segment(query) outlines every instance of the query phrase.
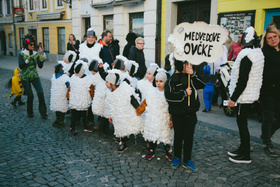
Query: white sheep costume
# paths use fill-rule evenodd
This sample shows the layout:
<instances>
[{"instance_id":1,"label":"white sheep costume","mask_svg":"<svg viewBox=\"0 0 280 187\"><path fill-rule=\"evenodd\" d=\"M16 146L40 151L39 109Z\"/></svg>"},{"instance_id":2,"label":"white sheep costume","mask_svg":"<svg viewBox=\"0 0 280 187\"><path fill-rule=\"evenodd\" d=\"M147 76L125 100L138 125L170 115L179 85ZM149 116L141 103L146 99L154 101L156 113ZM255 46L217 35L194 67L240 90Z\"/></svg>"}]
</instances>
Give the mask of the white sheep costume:
<instances>
[{"instance_id":1,"label":"white sheep costume","mask_svg":"<svg viewBox=\"0 0 280 187\"><path fill-rule=\"evenodd\" d=\"M105 100L106 112L108 112L109 118L112 118L113 123L115 131L114 133L117 138L126 137L132 134L136 135L137 134L143 130L143 122L141 118L141 117L136 115L136 110L130 103L131 99L130 95L134 95L135 98L137 98L133 88L126 83L128 82L123 81L116 90L107 92ZM118 74L121 80L122 73L118 70L114 69L107 72L110 74ZM109 75L106 78L107 81L107 78Z\"/></svg>"},{"instance_id":2,"label":"white sheep costume","mask_svg":"<svg viewBox=\"0 0 280 187\"><path fill-rule=\"evenodd\" d=\"M146 103L147 103L145 116L144 127L144 131L143 136L145 140L150 142L157 143L157 144L162 143L166 145L172 145L173 141L173 136L174 132L172 127L172 129L169 128L169 123L170 119L168 109L168 104L165 98L164 93L165 92L161 92L156 88L153 87L148 89L148 93L149 93L146 98ZM162 73L166 74L167 73L164 69L160 68L162 69L158 69L158 74Z\"/></svg>"},{"instance_id":3,"label":"white sheep costume","mask_svg":"<svg viewBox=\"0 0 280 187\"><path fill-rule=\"evenodd\" d=\"M90 88L91 82L88 76L81 78L73 74L71 78L70 79L70 89L69 106L72 110L73 109L80 111L87 111L91 103ZM75 65L75 69L79 64L83 64L81 68L84 73L88 68L88 64L82 61L83 60L78 60Z\"/></svg>"},{"instance_id":4,"label":"white sheep costume","mask_svg":"<svg viewBox=\"0 0 280 187\"><path fill-rule=\"evenodd\" d=\"M66 113L68 110L68 104L66 96L67 92L66 82L69 82L70 79L68 75L64 74L56 79L55 75L54 73L51 79L51 88L50 93L51 91L50 100L50 110L55 112L58 111L64 113Z\"/></svg>"},{"instance_id":5,"label":"white sheep costume","mask_svg":"<svg viewBox=\"0 0 280 187\"><path fill-rule=\"evenodd\" d=\"M105 101L106 93L108 89L106 86L105 81L101 78L99 73L97 73L96 76L98 76L98 81L97 81L93 84L95 87L95 94L92 101L92 113L99 116L104 117L105 117L104 110L105 112ZM103 68L105 71L106 72L109 67L109 65L110 64L107 63L103 64Z\"/></svg>"},{"instance_id":6,"label":"white sheep costume","mask_svg":"<svg viewBox=\"0 0 280 187\"><path fill-rule=\"evenodd\" d=\"M237 82L238 82L240 65L242 59L247 56L248 58L252 63L251 69L249 73L247 85L245 89L239 97L236 102L239 103L252 103L257 100L259 99L260 90L262 85L263 74L264 60L264 56L261 49L259 48L246 48L241 50L236 59L233 65L231 75L231 79L229 87L229 92L231 97L235 90ZM246 35L245 40L247 44L253 40L254 40L254 34L255 32L253 27L250 27L245 30Z\"/></svg>"},{"instance_id":7,"label":"white sheep costume","mask_svg":"<svg viewBox=\"0 0 280 187\"><path fill-rule=\"evenodd\" d=\"M85 42L81 44L80 43L79 50L79 59L84 58L88 59L89 62L93 60L96 56L99 56L99 54L103 46L102 44L96 43L95 43L93 47L90 48L88 47L86 42ZM94 32L92 28L90 28L86 31L92 31Z\"/></svg>"},{"instance_id":8,"label":"white sheep costume","mask_svg":"<svg viewBox=\"0 0 280 187\"><path fill-rule=\"evenodd\" d=\"M64 56L69 62L70 63L67 63L63 61L58 61L58 63L62 64L64 73L67 74L69 73L69 71L71 68L76 58L77 54L73 51L69 50ZM73 55L72 59L73 60L69 61L69 56L72 55Z\"/></svg>"},{"instance_id":9,"label":"white sheep costume","mask_svg":"<svg viewBox=\"0 0 280 187\"><path fill-rule=\"evenodd\" d=\"M126 67L127 70L130 74L130 81L131 85L135 90L136 88L138 83L138 79L134 77L131 76L135 74L136 74L138 70L139 66L139 64L132 60L128 60L128 64L127 62ZM134 67L134 71L132 73L132 67Z\"/></svg>"}]
</instances>

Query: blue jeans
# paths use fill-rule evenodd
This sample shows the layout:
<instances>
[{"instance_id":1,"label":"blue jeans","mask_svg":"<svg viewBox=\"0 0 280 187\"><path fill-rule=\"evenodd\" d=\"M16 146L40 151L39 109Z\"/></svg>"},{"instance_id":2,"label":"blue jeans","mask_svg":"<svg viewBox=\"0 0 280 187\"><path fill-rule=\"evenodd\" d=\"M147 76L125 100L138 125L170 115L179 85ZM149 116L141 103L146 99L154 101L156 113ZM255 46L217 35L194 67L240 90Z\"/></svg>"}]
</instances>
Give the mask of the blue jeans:
<instances>
[{"instance_id":1,"label":"blue jeans","mask_svg":"<svg viewBox=\"0 0 280 187\"><path fill-rule=\"evenodd\" d=\"M36 91L38 96L39 104L39 111L41 115L45 115L47 111L46 106L43 90L39 76L38 78L36 78L31 81L22 80L22 84L24 89L24 94L27 95L27 113L30 114L28 115L33 114L33 101L34 97L33 92L31 87L31 83L32 84Z\"/></svg>"}]
</instances>

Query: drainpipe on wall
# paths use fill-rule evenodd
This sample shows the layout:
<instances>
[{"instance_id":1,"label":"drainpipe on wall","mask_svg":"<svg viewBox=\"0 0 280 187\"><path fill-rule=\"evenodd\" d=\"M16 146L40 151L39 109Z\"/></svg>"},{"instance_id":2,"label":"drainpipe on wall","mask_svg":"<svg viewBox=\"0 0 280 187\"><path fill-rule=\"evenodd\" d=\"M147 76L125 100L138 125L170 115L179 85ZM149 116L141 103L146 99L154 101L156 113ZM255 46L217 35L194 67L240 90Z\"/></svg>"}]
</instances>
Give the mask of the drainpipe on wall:
<instances>
[{"instance_id":1,"label":"drainpipe on wall","mask_svg":"<svg viewBox=\"0 0 280 187\"><path fill-rule=\"evenodd\" d=\"M13 0L11 1L12 3L12 8L13 22L13 29L14 37L14 41L15 47L14 45L14 50L15 54L14 52L15 55L13 56L17 56L17 48L16 37L15 22L14 7L14 1Z\"/></svg>"},{"instance_id":2,"label":"drainpipe on wall","mask_svg":"<svg viewBox=\"0 0 280 187\"><path fill-rule=\"evenodd\" d=\"M156 11L157 15L156 22L156 30L155 47L155 63L157 63L161 68L161 6L162 0L157 0L157 7Z\"/></svg>"}]
</instances>

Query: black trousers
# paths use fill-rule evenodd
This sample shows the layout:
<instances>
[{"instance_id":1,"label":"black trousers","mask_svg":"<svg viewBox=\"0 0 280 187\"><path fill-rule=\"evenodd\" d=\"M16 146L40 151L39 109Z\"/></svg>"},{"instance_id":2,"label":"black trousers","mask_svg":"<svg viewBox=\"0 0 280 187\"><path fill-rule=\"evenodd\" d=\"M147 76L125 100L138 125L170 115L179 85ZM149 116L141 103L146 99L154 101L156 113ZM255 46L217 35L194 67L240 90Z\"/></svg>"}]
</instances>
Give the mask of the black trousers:
<instances>
[{"instance_id":1,"label":"black trousers","mask_svg":"<svg viewBox=\"0 0 280 187\"><path fill-rule=\"evenodd\" d=\"M57 111L56 112L56 119L62 121L64 121L65 117L65 113Z\"/></svg>"},{"instance_id":2,"label":"black trousers","mask_svg":"<svg viewBox=\"0 0 280 187\"><path fill-rule=\"evenodd\" d=\"M245 155L250 156L250 136L248 128L248 117L250 113L252 110L252 104L238 104L237 107L237 124L239 129L240 139L240 146L239 148L241 152L241 154Z\"/></svg>"},{"instance_id":3,"label":"black trousers","mask_svg":"<svg viewBox=\"0 0 280 187\"><path fill-rule=\"evenodd\" d=\"M100 117L100 128L104 134L108 134L109 132L109 123L108 119L104 117Z\"/></svg>"},{"instance_id":4,"label":"black trousers","mask_svg":"<svg viewBox=\"0 0 280 187\"><path fill-rule=\"evenodd\" d=\"M71 109L71 122L70 127L73 129L75 129L76 124L79 119L82 118L83 125L85 129L88 127L87 120L87 111L80 111L73 109Z\"/></svg>"},{"instance_id":5,"label":"black trousers","mask_svg":"<svg viewBox=\"0 0 280 187\"><path fill-rule=\"evenodd\" d=\"M178 115L172 114L172 118L174 130L174 146L173 144L174 150L174 156L178 158L181 158L182 152L182 145L183 147L183 161L186 162L191 159L191 156L193 144L193 139L195 128L195 126L197 122L197 118L196 113L191 113L193 114L183 115ZM183 144L184 141L184 146Z\"/></svg>"},{"instance_id":6,"label":"black trousers","mask_svg":"<svg viewBox=\"0 0 280 187\"><path fill-rule=\"evenodd\" d=\"M28 81L22 80L22 84L25 91L24 92L27 96L27 113L29 114L33 114L33 101L34 97L33 92L31 87L31 83L32 84L36 91L38 96L39 104L39 111L41 115L47 114L45 113L47 112L46 105L43 90L43 88L41 84L40 78L38 77L31 81Z\"/></svg>"},{"instance_id":7,"label":"black trousers","mask_svg":"<svg viewBox=\"0 0 280 187\"><path fill-rule=\"evenodd\" d=\"M261 100L261 104L263 107L263 115L262 130L262 134L261 136L264 144L271 144L271 138L276 131L280 128L280 100L279 96L277 97L262 97Z\"/></svg>"}]
</instances>

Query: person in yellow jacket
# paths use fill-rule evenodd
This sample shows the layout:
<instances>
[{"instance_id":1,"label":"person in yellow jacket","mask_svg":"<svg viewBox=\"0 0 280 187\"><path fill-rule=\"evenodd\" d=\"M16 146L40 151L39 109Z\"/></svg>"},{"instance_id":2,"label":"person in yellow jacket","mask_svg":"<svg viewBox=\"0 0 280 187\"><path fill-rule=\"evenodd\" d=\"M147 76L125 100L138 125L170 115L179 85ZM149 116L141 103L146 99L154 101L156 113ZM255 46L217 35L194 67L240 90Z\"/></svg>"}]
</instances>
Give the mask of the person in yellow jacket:
<instances>
[{"instance_id":1,"label":"person in yellow jacket","mask_svg":"<svg viewBox=\"0 0 280 187\"><path fill-rule=\"evenodd\" d=\"M22 102L21 98L22 94L22 85L20 77L21 71L19 68L16 68L14 71L14 75L11 80L11 91L10 95L8 99L10 99L14 94L16 97L12 103L11 103L15 108L16 106L16 102L18 102L19 107L20 105L24 105L26 103Z\"/></svg>"}]
</instances>

